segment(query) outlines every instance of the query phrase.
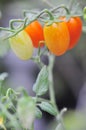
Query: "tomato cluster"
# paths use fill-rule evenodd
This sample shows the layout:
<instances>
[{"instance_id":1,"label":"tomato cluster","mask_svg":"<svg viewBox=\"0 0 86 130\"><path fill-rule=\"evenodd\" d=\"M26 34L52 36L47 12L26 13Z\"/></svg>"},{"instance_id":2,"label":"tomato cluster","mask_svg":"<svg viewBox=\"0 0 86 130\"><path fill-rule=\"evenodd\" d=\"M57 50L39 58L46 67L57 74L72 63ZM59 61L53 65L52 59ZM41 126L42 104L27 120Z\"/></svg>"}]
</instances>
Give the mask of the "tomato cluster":
<instances>
[{"instance_id":1,"label":"tomato cluster","mask_svg":"<svg viewBox=\"0 0 86 130\"><path fill-rule=\"evenodd\" d=\"M9 40L11 47L14 52L19 58L23 60L27 60L31 58L33 53L33 47L37 48L40 47L41 47L45 44L40 44L39 45L40 41L44 41L43 30L42 26L41 25L38 21L35 21L30 24L22 31L13 37L12 36Z\"/></svg>"},{"instance_id":2,"label":"tomato cluster","mask_svg":"<svg viewBox=\"0 0 86 130\"><path fill-rule=\"evenodd\" d=\"M80 18L81 17L72 17L67 21L66 22L66 18L64 17L59 18L63 21L58 23L53 23L52 25L48 26L45 25L44 30L44 36L46 44L46 45L51 52L57 56L64 54L67 50L72 49L77 43L81 35L82 29L82 22Z\"/></svg>"},{"instance_id":3,"label":"tomato cluster","mask_svg":"<svg viewBox=\"0 0 86 130\"><path fill-rule=\"evenodd\" d=\"M61 17L59 18L63 21L55 23L56 22L54 22L50 25L45 24L43 28L42 27L40 23L37 20L28 25L25 29L15 36L10 38L9 40L12 48L14 52L15 52L17 56L24 60L26 60L32 57L33 51L33 47L37 48L40 47L44 46L44 44L40 44L39 45L40 41L45 41L45 44L50 52L57 56L64 54L67 50L72 49L77 43L81 35L82 29L82 22L80 18L81 17L71 17L67 22L66 17Z\"/></svg>"}]
</instances>

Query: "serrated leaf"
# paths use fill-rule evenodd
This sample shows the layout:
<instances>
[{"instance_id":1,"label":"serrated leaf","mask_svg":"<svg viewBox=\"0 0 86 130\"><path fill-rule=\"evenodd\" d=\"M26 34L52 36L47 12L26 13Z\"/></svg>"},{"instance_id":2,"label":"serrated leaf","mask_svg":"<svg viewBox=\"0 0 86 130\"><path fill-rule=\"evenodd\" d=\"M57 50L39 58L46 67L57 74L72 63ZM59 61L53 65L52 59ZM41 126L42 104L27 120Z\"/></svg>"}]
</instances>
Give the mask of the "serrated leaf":
<instances>
[{"instance_id":1,"label":"serrated leaf","mask_svg":"<svg viewBox=\"0 0 86 130\"><path fill-rule=\"evenodd\" d=\"M29 97L23 97L18 100L17 109L17 113L20 121L23 127L27 129L27 128L30 129L34 120L35 116L35 104L36 106L34 99L33 98L28 96Z\"/></svg>"},{"instance_id":2,"label":"serrated leaf","mask_svg":"<svg viewBox=\"0 0 86 130\"><path fill-rule=\"evenodd\" d=\"M41 70L39 74L38 75L36 82L33 87L33 91L35 92L37 96L40 96L46 93L48 89L48 70L46 66L44 66Z\"/></svg>"},{"instance_id":3,"label":"serrated leaf","mask_svg":"<svg viewBox=\"0 0 86 130\"><path fill-rule=\"evenodd\" d=\"M36 107L36 118L40 118L38 119L42 118L42 113L40 109Z\"/></svg>"},{"instance_id":4,"label":"serrated leaf","mask_svg":"<svg viewBox=\"0 0 86 130\"><path fill-rule=\"evenodd\" d=\"M55 106L53 104L46 102L41 102L43 103L39 104L40 108L44 111L47 112L52 115L55 116L57 115L57 111Z\"/></svg>"}]
</instances>

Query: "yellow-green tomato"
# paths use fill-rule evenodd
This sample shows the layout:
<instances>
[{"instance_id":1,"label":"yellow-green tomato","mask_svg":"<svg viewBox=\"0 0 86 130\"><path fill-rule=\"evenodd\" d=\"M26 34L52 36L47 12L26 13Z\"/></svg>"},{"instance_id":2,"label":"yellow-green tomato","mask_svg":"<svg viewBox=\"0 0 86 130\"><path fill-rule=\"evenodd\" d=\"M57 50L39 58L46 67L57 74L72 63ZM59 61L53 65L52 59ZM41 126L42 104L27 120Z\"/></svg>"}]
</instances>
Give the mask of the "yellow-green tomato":
<instances>
[{"instance_id":1,"label":"yellow-green tomato","mask_svg":"<svg viewBox=\"0 0 86 130\"><path fill-rule=\"evenodd\" d=\"M23 60L27 60L31 58L33 53L33 46L32 41L28 34L23 30L24 31L19 32L18 34L13 37L10 38L9 41L12 49L16 55L17 56L21 59Z\"/></svg>"}]
</instances>

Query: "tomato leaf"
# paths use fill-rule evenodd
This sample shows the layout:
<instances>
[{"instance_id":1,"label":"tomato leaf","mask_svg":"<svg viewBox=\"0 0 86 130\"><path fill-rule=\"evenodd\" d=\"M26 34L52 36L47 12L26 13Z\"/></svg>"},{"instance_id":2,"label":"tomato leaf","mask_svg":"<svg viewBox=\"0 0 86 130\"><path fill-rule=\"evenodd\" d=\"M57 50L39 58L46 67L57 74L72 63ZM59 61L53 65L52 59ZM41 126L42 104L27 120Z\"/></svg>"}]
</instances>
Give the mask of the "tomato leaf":
<instances>
[{"instance_id":1,"label":"tomato leaf","mask_svg":"<svg viewBox=\"0 0 86 130\"><path fill-rule=\"evenodd\" d=\"M46 66L44 66L41 70L39 74L38 75L36 82L33 87L33 91L35 92L37 96L40 96L46 93L48 89L48 70Z\"/></svg>"},{"instance_id":2,"label":"tomato leaf","mask_svg":"<svg viewBox=\"0 0 86 130\"><path fill-rule=\"evenodd\" d=\"M40 119L41 117L42 119L42 113L40 109L36 107L36 114L35 112L36 118Z\"/></svg>"},{"instance_id":3,"label":"tomato leaf","mask_svg":"<svg viewBox=\"0 0 86 130\"><path fill-rule=\"evenodd\" d=\"M57 111L55 106L51 103L45 102L41 102L43 103L39 104L40 108L44 111L49 113L50 114L54 116L57 115Z\"/></svg>"},{"instance_id":4,"label":"tomato leaf","mask_svg":"<svg viewBox=\"0 0 86 130\"><path fill-rule=\"evenodd\" d=\"M35 108L35 102L33 98L28 96L29 97L23 97L18 100L17 111L18 116L21 123L23 127L27 129L27 128L30 129L31 129L31 127L35 117L35 110L36 106Z\"/></svg>"}]
</instances>

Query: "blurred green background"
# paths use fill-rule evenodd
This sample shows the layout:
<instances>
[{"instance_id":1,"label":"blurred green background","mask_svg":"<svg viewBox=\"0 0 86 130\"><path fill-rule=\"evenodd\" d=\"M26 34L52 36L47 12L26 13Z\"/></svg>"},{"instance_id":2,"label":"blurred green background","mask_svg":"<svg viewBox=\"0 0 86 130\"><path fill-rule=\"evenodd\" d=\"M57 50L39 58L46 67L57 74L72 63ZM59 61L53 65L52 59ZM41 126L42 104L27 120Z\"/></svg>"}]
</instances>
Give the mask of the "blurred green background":
<instances>
[{"instance_id":1,"label":"blurred green background","mask_svg":"<svg viewBox=\"0 0 86 130\"><path fill-rule=\"evenodd\" d=\"M67 106L68 110L78 111L84 111L84 115L86 114L85 112L86 110L86 33L82 31L82 35L78 44L76 47L62 56L58 57L56 57L55 62L53 74L54 74L54 83L56 98L57 104L59 109L63 109L62 108ZM4 72L8 72L9 76L5 83L8 87L12 87L16 89L17 87L24 86L27 90L30 96L35 94L32 91L32 86L36 79L37 73L38 75L39 70L38 66L30 60L31 61L22 61L18 59L15 55L10 49L8 41L2 42L2 40L0 40L0 73ZM86 0L72 0L74 1L68 0L0 0L0 12L1 10L0 25L2 27L8 27L9 25L9 20L15 18L22 18L22 11L25 9L39 9L41 10L45 8L49 8L57 6L60 4L66 4L68 7L71 3L73 7L73 10L77 8L77 3L79 4L78 11L82 12L81 11L84 6L86 6ZM83 114L79 112L78 116L79 117L75 118L75 114L69 114L73 116L68 115L65 119L67 130L86 130L86 127L84 122L85 120L84 116L82 119L81 115L83 115ZM47 130L50 125L50 123L53 119L52 120L51 116L46 113L45 112L41 121L37 120L36 122L35 129L38 130L43 129ZM43 57L44 62L47 63L47 57ZM79 124L81 123L83 127L81 127L77 128L78 124ZM46 94L46 98L49 98L48 94ZM84 120L82 124L80 119ZM71 124L72 121L72 126Z\"/></svg>"}]
</instances>

